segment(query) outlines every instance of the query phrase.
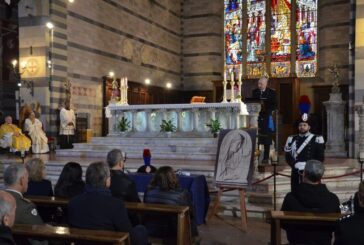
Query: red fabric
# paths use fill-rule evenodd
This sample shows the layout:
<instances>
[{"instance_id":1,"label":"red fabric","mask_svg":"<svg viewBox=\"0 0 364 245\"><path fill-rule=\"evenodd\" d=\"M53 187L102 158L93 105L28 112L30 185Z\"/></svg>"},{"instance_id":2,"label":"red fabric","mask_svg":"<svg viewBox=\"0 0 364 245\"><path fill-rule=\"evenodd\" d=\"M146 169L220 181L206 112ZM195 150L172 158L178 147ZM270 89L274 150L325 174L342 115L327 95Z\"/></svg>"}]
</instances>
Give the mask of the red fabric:
<instances>
[{"instance_id":1,"label":"red fabric","mask_svg":"<svg viewBox=\"0 0 364 245\"><path fill-rule=\"evenodd\" d=\"M302 103L307 104L311 104L309 97L306 95L302 95L299 100L300 105Z\"/></svg>"},{"instance_id":2,"label":"red fabric","mask_svg":"<svg viewBox=\"0 0 364 245\"><path fill-rule=\"evenodd\" d=\"M151 155L151 153L149 149L144 149L143 152L143 157L150 157Z\"/></svg>"}]
</instances>

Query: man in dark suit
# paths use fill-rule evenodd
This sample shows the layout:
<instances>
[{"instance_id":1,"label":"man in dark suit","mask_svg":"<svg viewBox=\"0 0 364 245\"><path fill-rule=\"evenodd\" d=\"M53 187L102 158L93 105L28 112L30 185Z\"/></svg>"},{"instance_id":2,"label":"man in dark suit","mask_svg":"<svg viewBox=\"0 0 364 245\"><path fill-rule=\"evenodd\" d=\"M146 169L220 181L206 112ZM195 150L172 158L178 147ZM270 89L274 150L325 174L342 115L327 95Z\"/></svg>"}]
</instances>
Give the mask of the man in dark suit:
<instances>
[{"instance_id":1,"label":"man in dark suit","mask_svg":"<svg viewBox=\"0 0 364 245\"><path fill-rule=\"evenodd\" d=\"M124 165L125 159L123 153L118 149L112 149L107 155L107 162L110 168L111 176L111 184L109 189L114 197L119 198L127 202L140 202L134 181L129 178L124 172Z\"/></svg>"},{"instance_id":2,"label":"man in dark suit","mask_svg":"<svg viewBox=\"0 0 364 245\"><path fill-rule=\"evenodd\" d=\"M303 174L303 182L298 185L294 190L286 195L283 202L281 210L284 211L312 212L321 213L340 213L340 203L338 197L333 193L328 190L325 184L321 184L321 179L324 173L324 167L322 162L315 160L310 160L306 162ZM320 229L315 226L311 227L306 225L288 225L283 227L287 233L287 238L290 244L310 244L331 245L332 231L330 228L324 228Z\"/></svg>"},{"instance_id":3,"label":"man in dark suit","mask_svg":"<svg viewBox=\"0 0 364 245\"><path fill-rule=\"evenodd\" d=\"M107 230L125 232L129 232L131 238L132 244L147 244L147 232L144 226L139 225L133 228L128 217L127 211L125 207L124 202L120 199L113 197L109 189L110 185L110 171L107 165L102 162L96 162L90 164L86 172L86 182L85 193L82 194L71 199L68 206L68 220L70 226L84 229Z\"/></svg>"},{"instance_id":4,"label":"man in dark suit","mask_svg":"<svg viewBox=\"0 0 364 245\"><path fill-rule=\"evenodd\" d=\"M264 156L262 162L263 164L267 164L269 160L269 155L270 145L272 144L272 140L274 129L272 113L277 107L276 94L275 90L271 89L267 85L269 77L268 76L264 76L259 79L258 84L258 88L253 90L252 94L252 98L261 100L261 110L259 114L258 121L258 144L264 146Z\"/></svg>"},{"instance_id":5,"label":"man in dark suit","mask_svg":"<svg viewBox=\"0 0 364 245\"><path fill-rule=\"evenodd\" d=\"M1 220L0 229L0 244L5 245L14 245L16 244L14 240L12 235L11 228L13 225L15 220L16 204L14 197L8 193L4 191L0 191L0 222Z\"/></svg>"},{"instance_id":6,"label":"man in dark suit","mask_svg":"<svg viewBox=\"0 0 364 245\"><path fill-rule=\"evenodd\" d=\"M302 172L305 166L306 161L313 159L323 162L324 160L324 140L322 136L313 134L310 131L311 125L311 121L308 114L303 114L298 122L298 126L299 134L290 136L288 137L284 148L286 160L292 169L291 172L291 192L302 180Z\"/></svg>"},{"instance_id":7,"label":"man in dark suit","mask_svg":"<svg viewBox=\"0 0 364 245\"><path fill-rule=\"evenodd\" d=\"M355 213L345 216L339 220L337 228L335 232L335 245L358 245L364 244L363 228L364 226L364 182L361 182L359 186L359 190L356 195L358 199L358 205L355 209Z\"/></svg>"}]
</instances>

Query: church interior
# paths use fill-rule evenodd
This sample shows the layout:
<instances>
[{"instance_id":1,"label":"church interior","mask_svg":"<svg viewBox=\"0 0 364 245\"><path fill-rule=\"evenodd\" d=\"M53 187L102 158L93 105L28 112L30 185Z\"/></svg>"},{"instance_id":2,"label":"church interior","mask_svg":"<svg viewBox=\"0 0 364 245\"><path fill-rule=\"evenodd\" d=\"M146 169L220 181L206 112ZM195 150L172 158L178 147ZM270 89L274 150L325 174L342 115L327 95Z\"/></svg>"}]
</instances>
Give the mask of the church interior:
<instances>
[{"instance_id":1,"label":"church interior","mask_svg":"<svg viewBox=\"0 0 364 245\"><path fill-rule=\"evenodd\" d=\"M325 171L319 182L338 197L342 214L346 214L362 181L362 166L364 158L364 74L360 68L364 58L364 1L360 0L68 0L2 0L0 4L0 99L0 124L16 125L8 144L7 133L14 128L0 128L0 188L7 188L3 176L8 165L26 163L33 158L39 158L45 163L46 177L54 189L66 163L77 162L82 166L84 180L90 163L100 161L105 162L111 150L118 149L122 152L124 161L123 170L136 184L137 191L142 199L154 171L163 166L169 166L174 169L182 187L188 190L192 198L194 217L199 233L197 240L179 233L184 226L178 222L177 244L276 244L292 242L282 227L290 218L300 224L304 218L295 212L292 217L277 211L284 210L286 194L294 191L291 178L300 154L316 147L311 141L323 145L321 157L302 158L305 163L313 159L323 162ZM301 123L309 124L309 137L301 145L287 145L291 135L301 135ZM243 139L238 145L241 155L232 153L231 147L235 147L233 132ZM330 217L323 215L323 220L332 225L342 217L338 214ZM261 97L269 88L274 94L274 100ZM306 215L313 224L321 224L315 215ZM293 165L286 159L289 152L295 152ZM12 235L18 236L19 228L15 222ZM29 199L37 205L43 205L35 196ZM271 137L269 144L261 142L261 137ZM169 244L157 239L148 244ZM260 97L255 97L253 90L260 88ZM268 129L270 136L264 136L264 126ZM149 174L139 174L141 167ZM305 177L304 173L300 178L300 186ZM309 164L299 170L305 171Z\"/></svg>"}]
</instances>

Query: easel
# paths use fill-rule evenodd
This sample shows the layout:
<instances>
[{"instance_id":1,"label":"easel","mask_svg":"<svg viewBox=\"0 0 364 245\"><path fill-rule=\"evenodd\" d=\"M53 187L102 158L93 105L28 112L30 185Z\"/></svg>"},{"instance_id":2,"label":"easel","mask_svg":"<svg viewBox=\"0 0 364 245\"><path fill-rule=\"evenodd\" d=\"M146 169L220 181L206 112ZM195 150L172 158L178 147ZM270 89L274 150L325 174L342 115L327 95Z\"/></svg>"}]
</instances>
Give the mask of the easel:
<instances>
[{"instance_id":1,"label":"easel","mask_svg":"<svg viewBox=\"0 0 364 245\"><path fill-rule=\"evenodd\" d=\"M240 199L241 220L242 226L241 228L243 232L247 232L247 214L245 200L246 193L245 188L233 186L220 185L222 186L218 186L219 190L218 190L216 198L213 204L212 209L209 215L208 216L207 220L209 220L214 216L216 215L218 208L220 204L220 200L223 192L235 190L237 189L239 193Z\"/></svg>"}]
</instances>

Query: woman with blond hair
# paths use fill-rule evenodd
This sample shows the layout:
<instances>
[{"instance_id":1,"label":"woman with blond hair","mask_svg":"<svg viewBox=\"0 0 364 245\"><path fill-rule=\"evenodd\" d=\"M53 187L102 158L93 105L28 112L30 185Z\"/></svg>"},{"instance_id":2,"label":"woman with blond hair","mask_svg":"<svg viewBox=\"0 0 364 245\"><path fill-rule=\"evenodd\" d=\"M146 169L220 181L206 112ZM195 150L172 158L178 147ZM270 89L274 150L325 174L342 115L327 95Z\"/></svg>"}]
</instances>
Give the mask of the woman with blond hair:
<instances>
[{"instance_id":1,"label":"woman with blond hair","mask_svg":"<svg viewBox=\"0 0 364 245\"><path fill-rule=\"evenodd\" d=\"M53 196L53 191L51 182L49 180L45 179L46 175L46 171L45 164L43 160L39 158L31 158L26 164L26 168L29 174L28 188L26 193L24 193L24 196ZM51 217L53 209L39 207L38 210L40 215L45 222L51 221Z\"/></svg>"}]
</instances>

